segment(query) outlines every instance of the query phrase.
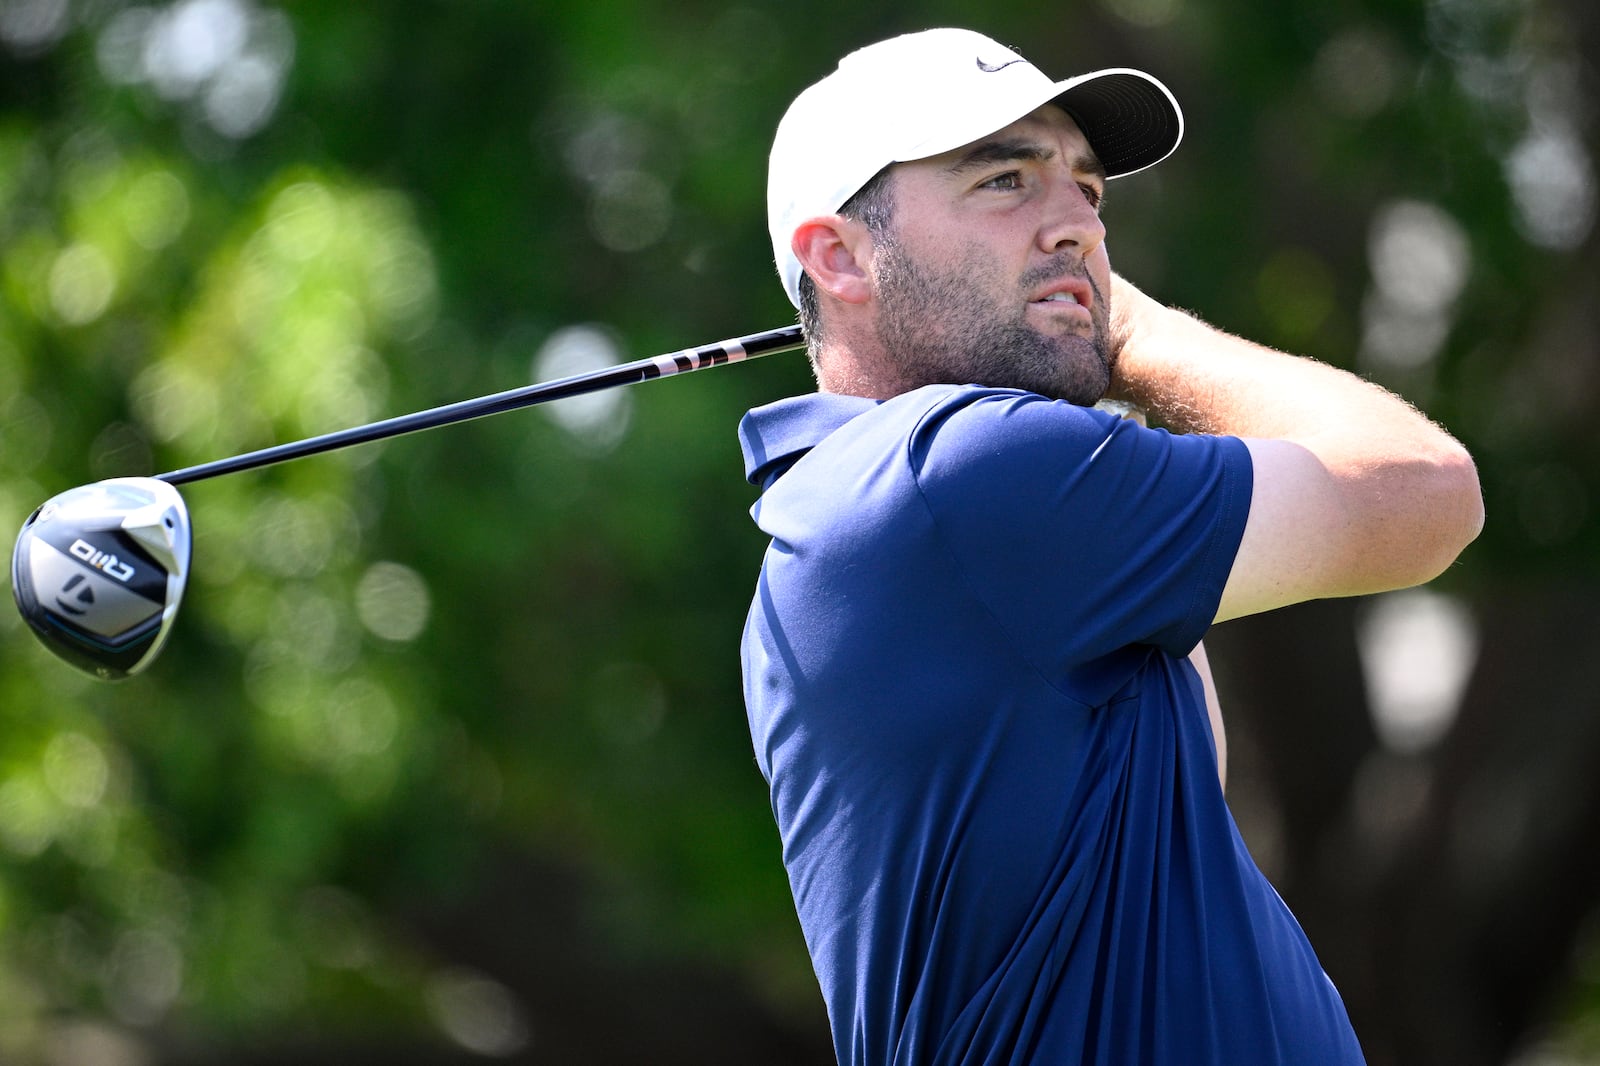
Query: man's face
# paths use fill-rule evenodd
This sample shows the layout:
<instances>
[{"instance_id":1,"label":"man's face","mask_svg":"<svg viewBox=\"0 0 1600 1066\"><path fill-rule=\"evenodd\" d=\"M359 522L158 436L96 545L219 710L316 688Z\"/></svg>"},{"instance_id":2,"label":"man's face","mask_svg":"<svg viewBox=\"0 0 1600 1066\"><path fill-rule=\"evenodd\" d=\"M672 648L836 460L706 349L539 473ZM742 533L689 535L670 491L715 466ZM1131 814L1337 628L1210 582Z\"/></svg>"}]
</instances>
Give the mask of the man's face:
<instances>
[{"instance_id":1,"label":"man's face","mask_svg":"<svg viewBox=\"0 0 1600 1066\"><path fill-rule=\"evenodd\" d=\"M1048 105L990 136L949 153L897 166L893 174L893 223L876 238L873 261L878 303L877 332L884 351L910 385L938 382L1013 387L1086 405L1099 400L1109 384L1113 356L1108 341L1110 271L1098 209L1105 185L1103 170L1074 121L1056 106Z\"/></svg>"}]
</instances>

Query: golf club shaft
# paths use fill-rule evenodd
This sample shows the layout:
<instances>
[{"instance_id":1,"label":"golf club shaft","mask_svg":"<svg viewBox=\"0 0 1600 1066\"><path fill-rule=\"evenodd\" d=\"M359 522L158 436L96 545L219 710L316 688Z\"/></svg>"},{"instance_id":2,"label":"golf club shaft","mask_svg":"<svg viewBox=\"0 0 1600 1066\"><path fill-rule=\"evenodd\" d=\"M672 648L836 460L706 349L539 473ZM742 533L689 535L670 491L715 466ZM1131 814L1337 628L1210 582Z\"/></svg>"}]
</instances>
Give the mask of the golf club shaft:
<instances>
[{"instance_id":1,"label":"golf club shaft","mask_svg":"<svg viewBox=\"0 0 1600 1066\"><path fill-rule=\"evenodd\" d=\"M267 448L157 475L159 480L178 485L469 420L609 388L800 348L805 344L799 326L790 326L532 385Z\"/></svg>"}]
</instances>

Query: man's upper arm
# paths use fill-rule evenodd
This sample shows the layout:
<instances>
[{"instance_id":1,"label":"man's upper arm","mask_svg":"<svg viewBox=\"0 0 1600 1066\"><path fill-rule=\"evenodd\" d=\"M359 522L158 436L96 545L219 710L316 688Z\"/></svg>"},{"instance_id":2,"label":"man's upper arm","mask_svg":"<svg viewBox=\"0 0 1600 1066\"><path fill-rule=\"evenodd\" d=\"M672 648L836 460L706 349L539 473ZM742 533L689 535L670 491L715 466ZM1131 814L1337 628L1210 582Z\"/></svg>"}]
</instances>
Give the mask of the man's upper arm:
<instances>
[{"instance_id":1,"label":"man's upper arm","mask_svg":"<svg viewBox=\"0 0 1600 1066\"><path fill-rule=\"evenodd\" d=\"M1448 566L1462 546L1454 537L1455 485L1464 476L1476 480L1468 459L1461 471L1434 457L1382 466L1353 463L1335 469L1302 444L1280 439L1245 439L1254 470L1251 503L1240 546L1222 594L1217 621L1258 613L1306 600L1366 594L1415 585L1431 579ZM1429 477L1415 478L1416 469L1429 469Z\"/></svg>"},{"instance_id":2,"label":"man's upper arm","mask_svg":"<svg viewBox=\"0 0 1600 1066\"><path fill-rule=\"evenodd\" d=\"M1321 595L1328 553L1341 537L1344 517L1331 476L1316 457L1303 447L1282 440L1246 440L1253 467L1251 501L1243 536L1219 604L1217 621L1263 612Z\"/></svg>"}]
</instances>

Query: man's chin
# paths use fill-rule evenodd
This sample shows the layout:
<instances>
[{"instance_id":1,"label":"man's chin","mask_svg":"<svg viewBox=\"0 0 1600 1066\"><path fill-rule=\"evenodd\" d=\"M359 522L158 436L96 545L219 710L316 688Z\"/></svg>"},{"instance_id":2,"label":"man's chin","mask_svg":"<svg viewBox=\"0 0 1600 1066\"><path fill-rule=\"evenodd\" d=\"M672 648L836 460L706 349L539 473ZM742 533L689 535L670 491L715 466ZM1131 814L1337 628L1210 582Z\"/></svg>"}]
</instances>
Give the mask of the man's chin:
<instances>
[{"instance_id":1,"label":"man's chin","mask_svg":"<svg viewBox=\"0 0 1600 1066\"><path fill-rule=\"evenodd\" d=\"M1109 387L1109 380L1102 384L1094 384L1086 382L1075 382L1062 389L1055 398L1083 407L1092 407L1104 399Z\"/></svg>"},{"instance_id":2,"label":"man's chin","mask_svg":"<svg viewBox=\"0 0 1600 1066\"><path fill-rule=\"evenodd\" d=\"M1054 376L1048 379L1029 380L1016 378L1002 382L988 383L998 387L1015 388L1034 393L1050 399L1065 401L1078 406L1091 407L1104 398L1109 388L1109 375L1076 373L1069 376Z\"/></svg>"},{"instance_id":3,"label":"man's chin","mask_svg":"<svg viewBox=\"0 0 1600 1066\"><path fill-rule=\"evenodd\" d=\"M1103 398L1110 386L1111 371L1105 348L1088 338L1075 338L1062 345L1061 359L1054 387L1049 390L1034 390L1080 406L1092 406Z\"/></svg>"}]
</instances>

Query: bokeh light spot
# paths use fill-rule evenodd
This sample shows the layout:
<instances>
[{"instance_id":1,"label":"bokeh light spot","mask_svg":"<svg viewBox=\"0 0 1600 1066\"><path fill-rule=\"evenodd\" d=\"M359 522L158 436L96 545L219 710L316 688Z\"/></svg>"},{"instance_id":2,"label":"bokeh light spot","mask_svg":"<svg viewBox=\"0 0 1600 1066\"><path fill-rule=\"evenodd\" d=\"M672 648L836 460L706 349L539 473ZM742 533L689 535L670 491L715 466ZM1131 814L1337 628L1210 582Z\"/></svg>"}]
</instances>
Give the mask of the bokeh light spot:
<instances>
[{"instance_id":1,"label":"bokeh light spot","mask_svg":"<svg viewBox=\"0 0 1600 1066\"><path fill-rule=\"evenodd\" d=\"M1373 286L1363 304L1363 339L1360 357L1364 364L1408 368L1424 365L1435 357L1449 334L1455 302L1464 289L1471 266L1471 249L1464 227L1440 207L1419 201L1401 200L1384 205L1374 216L1368 240L1368 256Z\"/></svg>"},{"instance_id":2,"label":"bokeh light spot","mask_svg":"<svg viewBox=\"0 0 1600 1066\"><path fill-rule=\"evenodd\" d=\"M673 208L671 192L659 178L643 171L624 171L612 174L596 186L591 204L590 219L592 231L601 244L614 251L628 253L641 251L659 242L666 233L670 224Z\"/></svg>"},{"instance_id":3,"label":"bokeh light spot","mask_svg":"<svg viewBox=\"0 0 1600 1066\"><path fill-rule=\"evenodd\" d=\"M1320 257L1303 248L1285 248L1273 253L1258 275L1257 288L1259 304L1287 346L1302 346L1322 326L1334 309L1335 290L1332 272Z\"/></svg>"},{"instance_id":4,"label":"bokeh light spot","mask_svg":"<svg viewBox=\"0 0 1600 1066\"><path fill-rule=\"evenodd\" d=\"M142 423L158 441L173 441L185 433L207 433L216 423L219 401L216 382L173 361L164 361L152 365L140 373L131 386L130 400Z\"/></svg>"},{"instance_id":5,"label":"bokeh light spot","mask_svg":"<svg viewBox=\"0 0 1600 1066\"><path fill-rule=\"evenodd\" d=\"M401 643L417 640L425 628L431 611L430 595L425 581L415 570L395 562L378 562L369 567L358 582L356 590L356 610L363 624L375 635L385 640Z\"/></svg>"},{"instance_id":6,"label":"bokeh light spot","mask_svg":"<svg viewBox=\"0 0 1600 1066\"><path fill-rule=\"evenodd\" d=\"M308 577L320 572L327 564L333 552L334 531L323 506L320 502L284 496L267 499L259 505L250 546L251 555L265 570L282 577Z\"/></svg>"},{"instance_id":7,"label":"bokeh light spot","mask_svg":"<svg viewBox=\"0 0 1600 1066\"><path fill-rule=\"evenodd\" d=\"M229 65L211 82L204 99L204 111L212 126L226 136L241 140L263 128L274 112L280 96L284 71L265 57L247 54Z\"/></svg>"},{"instance_id":8,"label":"bokeh light spot","mask_svg":"<svg viewBox=\"0 0 1600 1066\"><path fill-rule=\"evenodd\" d=\"M97 805L105 794L109 777L109 764L99 746L89 738L77 732L65 732L56 735L46 747L43 760L43 775L46 784L57 797L70 807L87 808Z\"/></svg>"},{"instance_id":9,"label":"bokeh light spot","mask_svg":"<svg viewBox=\"0 0 1600 1066\"><path fill-rule=\"evenodd\" d=\"M1582 244L1592 229L1596 218L1597 196L1595 168L1578 136L1570 129L1553 128L1534 131L1515 148L1506 162L1506 174L1512 191L1520 231L1534 245L1557 250L1570 250Z\"/></svg>"},{"instance_id":10,"label":"bokeh light spot","mask_svg":"<svg viewBox=\"0 0 1600 1066\"><path fill-rule=\"evenodd\" d=\"M268 210L269 221L266 234L271 250L284 259L302 262L310 260L326 249L336 233L338 222L337 204L328 189L316 182L299 182L285 189L274 198Z\"/></svg>"},{"instance_id":11,"label":"bokeh light spot","mask_svg":"<svg viewBox=\"0 0 1600 1066\"><path fill-rule=\"evenodd\" d=\"M190 207L187 189L177 177L167 170L155 170L141 176L130 185L124 204L124 222L132 239L147 250L158 250L172 244L189 220Z\"/></svg>"},{"instance_id":12,"label":"bokeh light spot","mask_svg":"<svg viewBox=\"0 0 1600 1066\"><path fill-rule=\"evenodd\" d=\"M558 401L541 407L542 412L579 441L597 450L610 450L625 436L631 417L631 398L624 389L606 389ZM534 359L533 378L537 381L546 381L602 369L620 362L622 353L608 331L595 326L577 325L556 331L543 344Z\"/></svg>"},{"instance_id":13,"label":"bokeh light spot","mask_svg":"<svg viewBox=\"0 0 1600 1066\"><path fill-rule=\"evenodd\" d=\"M1376 731L1389 749L1402 753L1416 752L1433 744L1452 726L1478 649L1477 627L1467 608L1454 598L1430 590L1415 589L1378 596L1367 605L1356 631Z\"/></svg>"},{"instance_id":14,"label":"bokeh light spot","mask_svg":"<svg viewBox=\"0 0 1600 1066\"><path fill-rule=\"evenodd\" d=\"M58 318L68 325L79 326L88 324L101 316L107 310L116 289L117 277L112 264L101 250L93 245L79 243L66 248L56 258L49 273L48 288L50 306Z\"/></svg>"},{"instance_id":15,"label":"bokeh light spot","mask_svg":"<svg viewBox=\"0 0 1600 1066\"><path fill-rule=\"evenodd\" d=\"M1455 300L1464 286L1470 262L1470 247L1464 229L1451 215L1432 204L1406 200L1387 204L1375 215L1369 241L1369 261L1375 282L1385 298L1399 307L1425 313L1439 312Z\"/></svg>"},{"instance_id":16,"label":"bokeh light spot","mask_svg":"<svg viewBox=\"0 0 1600 1066\"><path fill-rule=\"evenodd\" d=\"M1313 65L1313 82L1321 98L1332 111L1353 118L1366 118L1380 111L1394 94L1400 66L1395 47L1380 33L1364 28L1346 31L1330 39L1319 52Z\"/></svg>"},{"instance_id":17,"label":"bokeh light spot","mask_svg":"<svg viewBox=\"0 0 1600 1066\"><path fill-rule=\"evenodd\" d=\"M53 840L59 828L58 804L48 795L40 783L28 777L17 775L0 785L0 841L14 854L25 859L39 855Z\"/></svg>"},{"instance_id":18,"label":"bokeh light spot","mask_svg":"<svg viewBox=\"0 0 1600 1066\"><path fill-rule=\"evenodd\" d=\"M177 1000L183 988L184 964L182 953L170 936L153 929L135 929L121 935L112 954L106 976L108 1001L114 1014L123 1021L135 1025L150 1025L160 1020Z\"/></svg>"},{"instance_id":19,"label":"bokeh light spot","mask_svg":"<svg viewBox=\"0 0 1600 1066\"><path fill-rule=\"evenodd\" d=\"M431 980L427 989L427 1002L433 1017L444 1033L467 1050L484 1056L505 1057L521 1051L528 1045L531 1033L521 1010L511 992L499 983L477 972L464 969L450 969L440 973Z\"/></svg>"},{"instance_id":20,"label":"bokeh light spot","mask_svg":"<svg viewBox=\"0 0 1600 1066\"><path fill-rule=\"evenodd\" d=\"M29 54L47 49L64 35L69 25L67 0L4 0L0 5L0 38L18 52Z\"/></svg>"},{"instance_id":21,"label":"bokeh light spot","mask_svg":"<svg viewBox=\"0 0 1600 1066\"><path fill-rule=\"evenodd\" d=\"M388 691L374 681L358 677L343 681L330 696L327 712L327 738L332 752L338 760L375 755L386 751L392 744L398 731L398 714Z\"/></svg>"}]
</instances>

